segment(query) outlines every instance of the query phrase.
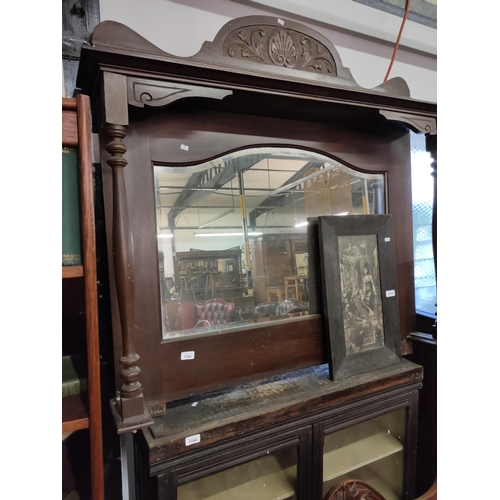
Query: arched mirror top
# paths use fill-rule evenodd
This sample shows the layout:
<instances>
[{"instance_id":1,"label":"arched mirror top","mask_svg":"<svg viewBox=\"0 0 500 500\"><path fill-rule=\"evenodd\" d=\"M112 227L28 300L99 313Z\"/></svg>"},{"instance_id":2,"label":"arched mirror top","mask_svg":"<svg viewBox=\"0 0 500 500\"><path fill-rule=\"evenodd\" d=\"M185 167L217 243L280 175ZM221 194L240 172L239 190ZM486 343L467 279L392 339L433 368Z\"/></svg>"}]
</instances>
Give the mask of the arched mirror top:
<instances>
[{"instance_id":1,"label":"arched mirror top","mask_svg":"<svg viewBox=\"0 0 500 500\"><path fill-rule=\"evenodd\" d=\"M184 168L154 165L155 194L162 318L162 337L164 341L179 340L206 335L219 335L233 332L237 329L248 329L268 321L291 321L318 312L310 308L308 220L321 215L345 215L378 214L385 212L385 178L383 173L362 173L330 157L302 149L289 147L254 147L233 152L210 161ZM359 314L369 313L360 301Z\"/></svg>"}]
</instances>

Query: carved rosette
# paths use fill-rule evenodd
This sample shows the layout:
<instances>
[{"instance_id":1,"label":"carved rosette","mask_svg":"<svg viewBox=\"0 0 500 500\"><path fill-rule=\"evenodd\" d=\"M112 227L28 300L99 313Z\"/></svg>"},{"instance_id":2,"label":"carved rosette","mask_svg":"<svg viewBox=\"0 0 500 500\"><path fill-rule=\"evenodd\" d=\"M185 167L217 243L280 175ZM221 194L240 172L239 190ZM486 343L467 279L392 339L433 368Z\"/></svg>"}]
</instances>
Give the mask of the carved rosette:
<instances>
[{"instance_id":1,"label":"carved rosette","mask_svg":"<svg viewBox=\"0 0 500 500\"><path fill-rule=\"evenodd\" d=\"M325 496L325 500L384 500L382 496L372 487L369 484L362 481L352 480L346 480L330 489Z\"/></svg>"},{"instance_id":2,"label":"carved rosette","mask_svg":"<svg viewBox=\"0 0 500 500\"><path fill-rule=\"evenodd\" d=\"M352 483L346 484L345 488L344 497L347 500L381 500L381 496L375 492L367 485L363 483L353 481Z\"/></svg>"},{"instance_id":3,"label":"carved rosette","mask_svg":"<svg viewBox=\"0 0 500 500\"><path fill-rule=\"evenodd\" d=\"M230 57L248 59L265 64L285 67L336 76L337 72L336 64L331 53L326 46L309 36L287 28L271 26L253 26L242 28L231 32L224 42L223 51Z\"/></svg>"}]
</instances>

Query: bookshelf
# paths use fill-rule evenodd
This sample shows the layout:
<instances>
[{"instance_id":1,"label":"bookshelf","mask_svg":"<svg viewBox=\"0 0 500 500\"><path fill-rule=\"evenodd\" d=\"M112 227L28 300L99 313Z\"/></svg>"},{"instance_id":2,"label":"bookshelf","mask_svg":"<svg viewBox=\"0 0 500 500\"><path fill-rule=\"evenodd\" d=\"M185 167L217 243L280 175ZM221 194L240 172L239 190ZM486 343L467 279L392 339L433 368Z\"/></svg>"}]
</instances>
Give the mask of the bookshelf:
<instances>
[{"instance_id":1,"label":"bookshelf","mask_svg":"<svg viewBox=\"0 0 500 500\"><path fill-rule=\"evenodd\" d=\"M72 278L83 277L84 275L83 265L72 265L70 266L62 266L62 278Z\"/></svg>"},{"instance_id":2,"label":"bookshelf","mask_svg":"<svg viewBox=\"0 0 500 500\"><path fill-rule=\"evenodd\" d=\"M90 457L89 469L91 480L90 492L92 500L104 500L104 480L100 382L99 345L95 241L94 202L91 151L91 125L89 96L79 95L75 98L62 98L62 147L77 148L79 170L78 175L80 211L82 264L78 265L62 266L63 305L62 348L63 354L74 354L75 350L83 355L87 365L88 391L84 393L62 398L62 430L63 436L68 433L88 429L88 450Z\"/></svg>"}]
</instances>

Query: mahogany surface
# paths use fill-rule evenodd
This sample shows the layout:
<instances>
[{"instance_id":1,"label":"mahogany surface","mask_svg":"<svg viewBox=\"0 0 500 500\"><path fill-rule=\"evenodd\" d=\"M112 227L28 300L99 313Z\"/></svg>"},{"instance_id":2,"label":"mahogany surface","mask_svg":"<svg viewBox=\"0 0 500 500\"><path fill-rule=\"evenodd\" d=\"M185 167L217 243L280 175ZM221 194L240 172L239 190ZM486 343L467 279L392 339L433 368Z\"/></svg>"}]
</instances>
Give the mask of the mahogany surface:
<instances>
[{"instance_id":1,"label":"mahogany surface","mask_svg":"<svg viewBox=\"0 0 500 500\"><path fill-rule=\"evenodd\" d=\"M108 244L117 389L122 385L122 404L132 392L137 404L135 415L147 425L148 415L140 409L142 396L153 415L163 412L165 402L325 362L322 320L314 316L286 325L265 325L237 333L162 343L156 238L153 163L183 168L236 150L254 146L292 146L330 156L359 171L385 174L386 209L393 216L402 348L403 353L410 352L404 338L415 329L409 128L435 134L436 104L410 99L407 84L397 77L374 89L361 88L342 64L331 42L311 29L287 20L285 28L276 25L276 18L250 17L231 21L193 57L183 58L168 54L122 24L107 20L96 27L91 44L82 48L78 82L80 88L91 94L99 113L97 130L101 135L101 157ZM323 52L329 63L320 62L313 68L294 63L286 67L269 52L254 59L234 48L239 30L272 38L273 32L295 40L308 40L306 52L314 58ZM195 359L186 363L180 361L180 351L196 351ZM179 147L188 143L189 150Z\"/></svg>"},{"instance_id":2,"label":"mahogany surface","mask_svg":"<svg viewBox=\"0 0 500 500\"><path fill-rule=\"evenodd\" d=\"M154 464L171 457L180 455L248 432L257 430L319 412L333 406L345 405L358 399L361 393L365 398L414 384L413 390L421 387L422 375L422 367L405 360L403 363L348 379L334 382L328 378L328 367L323 365L243 385L234 390L188 399L167 407L165 415L155 418L153 427L143 431L150 446L150 463ZM199 433L202 437L202 441L187 448L185 444L185 437ZM194 410L192 404L193 400L198 402Z\"/></svg>"},{"instance_id":3,"label":"mahogany surface","mask_svg":"<svg viewBox=\"0 0 500 500\"><path fill-rule=\"evenodd\" d=\"M256 145L291 145L308 150L326 152L364 172L383 172L390 181L387 186L388 210L393 214L401 332L402 339L415 329L414 288L406 285L413 282L413 256L411 220L411 206L406 202L411 198L409 157L405 153L409 147L409 136L396 127L382 129L377 126L374 132L360 132L345 116L345 111L334 105L328 124L243 114L202 108L199 102L194 114L189 103L184 107L180 105L165 114L156 113L151 116L138 116L127 128L127 161L125 181L130 219L130 229L134 237L136 349L140 356L141 380L151 381L143 386L146 401L165 402L192 394L219 389L263 374L270 375L323 363L324 359L321 322L311 317L296 327L293 323L283 328L263 326L260 331L253 330L249 337L244 333L161 344L160 302L150 297L159 297L158 267L156 254L153 169L150 163L182 165L216 157L228 151ZM109 168L103 170L107 224L110 228L112 210L111 173ZM121 355L121 339L116 298L112 301L116 367ZM195 360L187 364L180 361L180 352L191 350L197 353ZM294 107L296 116L309 112L311 108L298 104ZM381 119L369 111L364 121ZM190 146L186 156L179 146L185 142ZM240 363L238 354L247 351L250 344L252 348ZM108 249L113 247L108 230ZM183 376L168 377L173 372ZM204 373L201 381L197 373ZM114 274L111 264L109 273Z\"/></svg>"},{"instance_id":4,"label":"mahogany surface","mask_svg":"<svg viewBox=\"0 0 500 500\"><path fill-rule=\"evenodd\" d=\"M84 429L89 427L88 395L79 394L62 398L62 433Z\"/></svg>"}]
</instances>

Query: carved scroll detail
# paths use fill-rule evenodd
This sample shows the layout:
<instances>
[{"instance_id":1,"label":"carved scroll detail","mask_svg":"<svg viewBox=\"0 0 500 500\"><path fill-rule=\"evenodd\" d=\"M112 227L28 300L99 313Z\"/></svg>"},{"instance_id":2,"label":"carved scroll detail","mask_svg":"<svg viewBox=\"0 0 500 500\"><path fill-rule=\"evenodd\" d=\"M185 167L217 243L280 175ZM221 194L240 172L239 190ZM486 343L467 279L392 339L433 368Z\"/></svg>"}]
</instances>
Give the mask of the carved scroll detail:
<instances>
[{"instance_id":1,"label":"carved scroll detail","mask_svg":"<svg viewBox=\"0 0 500 500\"><path fill-rule=\"evenodd\" d=\"M251 27L244 27L229 34L224 42L224 52L231 57L249 59L265 64L310 71L316 73L325 73L333 76L337 76L337 68L331 53L326 46L309 36L294 30L272 26L253 26Z\"/></svg>"},{"instance_id":2,"label":"carved scroll detail","mask_svg":"<svg viewBox=\"0 0 500 500\"><path fill-rule=\"evenodd\" d=\"M431 135L437 134L437 128L436 119L431 117L422 117L422 116L384 110L378 111L389 120L395 121L399 121L407 124L418 131Z\"/></svg>"},{"instance_id":3,"label":"carved scroll detail","mask_svg":"<svg viewBox=\"0 0 500 500\"><path fill-rule=\"evenodd\" d=\"M128 103L134 106L141 107L147 106L156 107L163 107L179 99L190 97L200 97L221 99L233 93L229 90L224 90L206 87L199 87L180 84L164 83L159 81L129 77L127 79L127 91Z\"/></svg>"}]
</instances>

